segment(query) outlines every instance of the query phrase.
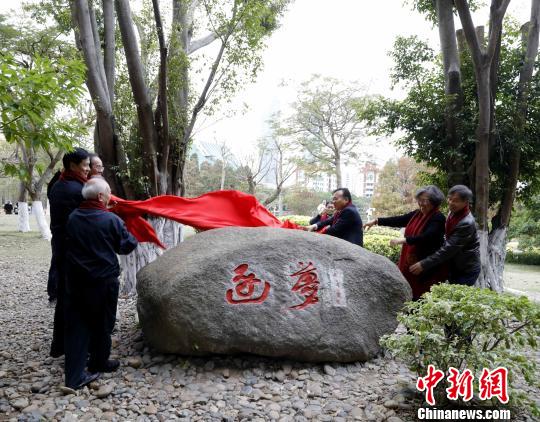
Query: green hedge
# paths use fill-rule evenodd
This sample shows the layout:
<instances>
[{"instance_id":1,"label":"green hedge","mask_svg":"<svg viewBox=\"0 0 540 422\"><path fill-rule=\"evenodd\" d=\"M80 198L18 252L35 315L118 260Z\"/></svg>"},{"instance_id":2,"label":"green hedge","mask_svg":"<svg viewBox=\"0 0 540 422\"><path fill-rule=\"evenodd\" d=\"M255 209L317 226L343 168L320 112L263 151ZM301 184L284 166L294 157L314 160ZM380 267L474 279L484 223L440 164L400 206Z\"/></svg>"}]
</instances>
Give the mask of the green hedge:
<instances>
[{"instance_id":1,"label":"green hedge","mask_svg":"<svg viewBox=\"0 0 540 422\"><path fill-rule=\"evenodd\" d=\"M369 231L364 233L364 248L372 252L386 257L396 264L399 260L401 246L391 246L389 243L391 239L395 238L400 236L399 231L396 236L381 235L373 233L372 234L370 229Z\"/></svg>"},{"instance_id":2,"label":"green hedge","mask_svg":"<svg viewBox=\"0 0 540 422\"><path fill-rule=\"evenodd\" d=\"M512 263L526 265L540 265L540 251L536 250L521 252L517 252L508 250L506 256L506 263Z\"/></svg>"},{"instance_id":3,"label":"green hedge","mask_svg":"<svg viewBox=\"0 0 540 422\"><path fill-rule=\"evenodd\" d=\"M294 223L303 226L308 226L309 222L312 217L308 216L300 215L290 215L286 216L282 216L278 218L282 221L289 220Z\"/></svg>"}]
</instances>

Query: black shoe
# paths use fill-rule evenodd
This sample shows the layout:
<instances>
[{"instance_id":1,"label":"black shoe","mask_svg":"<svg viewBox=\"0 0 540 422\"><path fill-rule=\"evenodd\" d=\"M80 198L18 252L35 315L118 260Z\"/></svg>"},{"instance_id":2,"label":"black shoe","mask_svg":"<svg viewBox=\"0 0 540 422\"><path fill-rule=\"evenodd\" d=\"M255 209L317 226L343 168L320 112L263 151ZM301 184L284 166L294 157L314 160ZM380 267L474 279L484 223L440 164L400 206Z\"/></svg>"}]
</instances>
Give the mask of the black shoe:
<instances>
[{"instance_id":1,"label":"black shoe","mask_svg":"<svg viewBox=\"0 0 540 422\"><path fill-rule=\"evenodd\" d=\"M108 360L104 365L98 366L89 365L88 370L91 373L96 373L103 372L107 373L114 372L119 368L120 364L121 363L117 360Z\"/></svg>"},{"instance_id":2,"label":"black shoe","mask_svg":"<svg viewBox=\"0 0 540 422\"><path fill-rule=\"evenodd\" d=\"M77 386L73 387L73 389L77 390L81 389L96 380L101 374L98 372L90 374L85 372L83 375L83 379L82 380Z\"/></svg>"}]
</instances>

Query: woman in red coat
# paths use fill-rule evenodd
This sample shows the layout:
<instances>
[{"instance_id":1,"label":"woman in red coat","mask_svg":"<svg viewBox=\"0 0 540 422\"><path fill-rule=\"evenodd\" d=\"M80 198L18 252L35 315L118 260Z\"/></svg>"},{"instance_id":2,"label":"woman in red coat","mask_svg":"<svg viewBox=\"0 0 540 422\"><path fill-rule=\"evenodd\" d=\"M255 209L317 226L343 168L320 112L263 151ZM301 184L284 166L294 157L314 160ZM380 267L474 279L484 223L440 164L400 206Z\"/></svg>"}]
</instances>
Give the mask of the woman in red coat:
<instances>
[{"instance_id":1,"label":"woman in red coat","mask_svg":"<svg viewBox=\"0 0 540 422\"><path fill-rule=\"evenodd\" d=\"M446 279L446 271L439 266L417 275L411 273L409 267L437 251L444 244L445 223L446 219L439 209L444 197L443 193L436 186L430 185L418 190L415 196L418 204L418 209L409 213L394 217L378 218L369 222L363 228L367 230L372 226L377 225L401 228L405 227L404 237L390 240L391 245L403 245L398 266L400 270L411 286L413 294L413 300L418 300L422 294L429 291L431 286Z\"/></svg>"}]
</instances>

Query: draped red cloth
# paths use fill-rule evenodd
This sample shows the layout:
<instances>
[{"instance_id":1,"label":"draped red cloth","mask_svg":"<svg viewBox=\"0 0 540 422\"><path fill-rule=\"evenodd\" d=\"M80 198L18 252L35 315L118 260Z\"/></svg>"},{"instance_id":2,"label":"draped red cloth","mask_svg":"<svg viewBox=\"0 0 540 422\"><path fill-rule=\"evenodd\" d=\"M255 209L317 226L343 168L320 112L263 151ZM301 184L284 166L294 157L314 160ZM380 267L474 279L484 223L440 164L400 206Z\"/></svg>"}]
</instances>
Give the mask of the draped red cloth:
<instances>
[{"instance_id":1,"label":"draped red cloth","mask_svg":"<svg viewBox=\"0 0 540 422\"><path fill-rule=\"evenodd\" d=\"M111 195L114 206L110 209L124 220L129 231L141 242L151 242L165 249L165 247L160 241L153 228L142 216L147 215L166 218L202 230L234 226L241 227L272 227L294 229L301 229L298 225L289 221L282 222L265 208L254 196L233 190L211 192L195 198L189 198L167 195L159 196L140 201L126 200Z\"/></svg>"}]
</instances>

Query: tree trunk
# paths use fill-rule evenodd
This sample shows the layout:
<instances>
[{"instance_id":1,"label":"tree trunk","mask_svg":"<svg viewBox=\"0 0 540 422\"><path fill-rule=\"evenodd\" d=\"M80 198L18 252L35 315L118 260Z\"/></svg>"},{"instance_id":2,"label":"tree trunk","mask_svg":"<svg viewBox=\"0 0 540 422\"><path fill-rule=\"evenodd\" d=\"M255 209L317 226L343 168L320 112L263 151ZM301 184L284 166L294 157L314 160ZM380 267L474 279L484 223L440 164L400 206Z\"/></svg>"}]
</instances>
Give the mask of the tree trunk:
<instances>
[{"instance_id":1,"label":"tree trunk","mask_svg":"<svg viewBox=\"0 0 540 422\"><path fill-rule=\"evenodd\" d=\"M492 101L491 67L499 44L503 19L510 0L492 0L491 4L489 41L485 44L483 32L479 33L479 28L475 28L469 8L468 2L464 0L455 0L455 4L458 11L474 66L477 87L478 109L477 141L475 155L475 216L479 227L481 270L477 285L499 291L503 289L489 262L488 212L489 204L489 184L490 180L489 157L490 130L492 126Z\"/></svg>"},{"instance_id":2,"label":"tree trunk","mask_svg":"<svg viewBox=\"0 0 540 422\"><path fill-rule=\"evenodd\" d=\"M160 175L157 158L157 152L156 148L158 137L154 121L152 106L152 101L146 84L136 36L133 25L129 0L116 0L117 17L122 38L129 76L129 78L137 110L139 129L143 144L143 151L144 173L148 181L148 194L151 196L164 193L159 191L161 185L159 179Z\"/></svg>"},{"instance_id":3,"label":"tree trunk","mask_svg":"<svg viewBox=\"0 0 540 422\"><path fill-rule=\"evenodd\" d=\"M175 69L174 75L169 72L168 79L168 85L170 92L169 98L171 147L168 165L169 181L169 194L185 196L184 165L186 152L189 140L185 141L185 133L189 118L189 64L187 50L191 40L191 33L190 28L193 23L188 12L190 6L188 1L174 1L173 6L173 18L168 61L168 69ZM175 78L174 82L169 79Z\"/></svg>"},{"instance_id":4,"label":"tree trunk","mask_svg":"<svg viewBox=\"0 0 540 422\"><path fill-rule=\"evenodd\" d=\"M512 208L514 203L518 181L520 168L521 149L518 142L514 141L509 154L509 170L498 214L490 236L489 260L496 273L501 276L501 287L506 253L506 236L511 217ZM520 72L516 105L515 126L516 140L520 139L524 130L525 123L528 107L529 92L533 74L534 65L538 52L540 29L540 0L533 0L531 6L531 19L529 23L522 26L521 30L524 55Z\"/></svg>"},{"instance_id":5,"label":"tree trunk","mask_svg":"<svg viewBox=\"0 0 540 422\"><path fill-rule=\"evenodd\" d=\"M27 193L26 188L23 182L20 182L18 200L18 231L24 233L30 231L29 218L27 198Z\"/></svg>"},{"instance_id":6,"label":"tree trunk","mask_svg":"<svg viewBox=\"0 0 540 422\"><path fill-rule=\"evenodd\" d=\"M224 190L225 185L226 171L226 165L225 161L222 161L221 175L220 190Z\"/></svg>"},{"instance_id":7,"label":"tree trunk","mask_svg":"<svg viewBox=\"0 0 540 422\"><path fill-rule=\"evenodd\" d=\"M271 194L268 198L267 197L263 203L264 206L266 207L272 203L277 199L280 198L282 189L282 185L281 183L277 185L275 190L272 195Z\"/></svg>"},{"instance_id":8,"label":"tree trunk","mask_svg":"<svg viewBox=\"0 0 540 422\"><path fill-rule=\"evenodd\" d=\"M120 255L120 261L122 270L120 294L123 296L131 296L136 294L136 275L138 271L153 261L163 253L161 249L150 243L140 243L134 251L128 255ZM183 234L182 225L173 221L161 218L153 218L149 220L162 242L168 249L176 246L183 241Z\"/></svg>"},{"instance_id":9,"label":"tree trunk","mask_svg":"<svg viewBox=\"0 0 540 422\"><path fill-rule=\"evenodd\" d=\"M42 202L41 200L33 200L32 205L32 213L34 216L41 234L42 238L48 241L51 241L52 235L49 226L46 220Z\"/></svg>"},{"instance_id":10,"label":"tree trunk","mask_svg":"<svg viewBox=\"0 0 540 422\"><path fill-rule=\"evenodd\" d=\"M247 181L248 185L248 193L252 195L255 195L256 189L256 185L253 174L252 173L250 169L248 169Z\"/></svg>"},{"instance_id":11,"label":"tree trunk","mask_svg":"<svg viewBox=\"0 0 540 422\"><path fill-rule=\"evenodd\" d=\"M105 168L104 175L116 195L126 198L133 198L133 192L127 179L120 178L117 171L113 171L113 167L118 167L125 175L127 166L122 146L115 133L112 105L114 94L109 88L114 85L114 12L111 0L104 0L105 50L105 63L101 58L101 44L94 20L94 15L86 0L76 0L72 3L72 13L76 34L76 43L82 52L87 69L86 84L94 105L96 112L95 142L96 150L103 162Z\"/></svg>"},{"instance_id":12,"label":"tree trunk","mask_svg":"<svg viewBox=\"0 0 540 422\"><path fill-rule=\"evenodd\" d=\"M453 3L446 0L436 0L436 6L437 16L439 24L439 33L444 70L445 80L445 92L448 97L448 101L445 114L446 136L446 143L456 154L455 158L449 162L448 175L448 185L451 186L458 184L467 184L467 174L466 174L463 161L459 153L460 151L461 140L458 131L458 123L456 117L462 107L463 100L462 96L460 62L458 52L454 22Z\"/></svg>"},{"instance_id":13,"label":"tree trunk","mask_svg":"<svg viewBox=\"0 0 540 422\"><path fill-rule=\"evenodd\" d=\"M488 234L488 223L487 216L489 204L489 148L490 110L491 108L490 101L489 67L485 67L476 74L479 109L479 113L477 131L477 140L475 157L476 161L475 200L475 215L478 225L478 232L480 239L480 247L481 273L477 282L478 286L487 288L491 287L494 290L500 290L492 276L488 256L489 239Z\"/></svg>"},{"instance_id":14,"label":"tree trunk","mask_svg":"<svg viewBox=\"0 0 540 422\"><path fill-rule=\"evenodd\" d=\"M342 184L342 177L341 164L341 160L338 152L335 157L334 166L335 164L335 171L337 188L343 187Z\"/></svg>"}]
</instances>

